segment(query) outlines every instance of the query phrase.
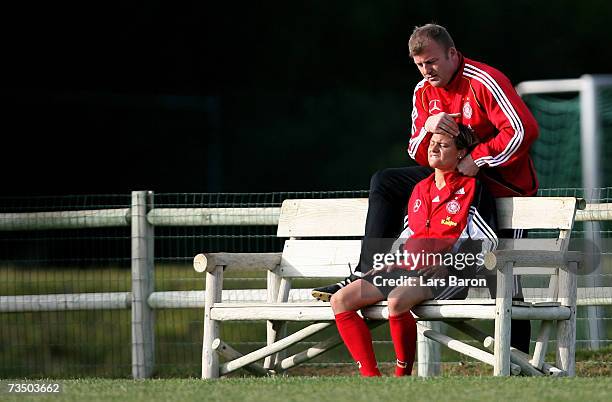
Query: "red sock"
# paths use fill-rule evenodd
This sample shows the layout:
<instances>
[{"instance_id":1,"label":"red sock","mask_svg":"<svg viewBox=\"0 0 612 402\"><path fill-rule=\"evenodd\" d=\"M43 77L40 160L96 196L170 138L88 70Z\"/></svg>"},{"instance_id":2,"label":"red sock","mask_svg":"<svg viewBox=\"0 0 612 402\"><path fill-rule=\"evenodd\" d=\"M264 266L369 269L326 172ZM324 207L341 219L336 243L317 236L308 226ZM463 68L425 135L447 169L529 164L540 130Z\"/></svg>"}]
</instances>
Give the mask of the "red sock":
<instances>
[{"instance_id":1,"label":"red sock","mask_svg":"<svg viewBox=\"0 0 612 402\"><path fill-rule=\"evenodd\" d=\"M336 324L340 335L351 355L358 365L362 376L382 376L378 369L372 343L371 334L364 320L354 311L347 311L335 315Z\"/></svg>"},{"instance_id":2,"label":"red sock","mask_svg":"<svg viewBox=\"0 0 612 402\"><path fill-rule=\"evenodd\" d=\"M415 357L416 345L416 337L417 331L416 326L416 322L411 313L407 312L399 315L389 316L389 323L390 331L396 354L397 362L395 370L395 376L400 376L411 375L412 370Z\"/></svg>"}]
</instances>

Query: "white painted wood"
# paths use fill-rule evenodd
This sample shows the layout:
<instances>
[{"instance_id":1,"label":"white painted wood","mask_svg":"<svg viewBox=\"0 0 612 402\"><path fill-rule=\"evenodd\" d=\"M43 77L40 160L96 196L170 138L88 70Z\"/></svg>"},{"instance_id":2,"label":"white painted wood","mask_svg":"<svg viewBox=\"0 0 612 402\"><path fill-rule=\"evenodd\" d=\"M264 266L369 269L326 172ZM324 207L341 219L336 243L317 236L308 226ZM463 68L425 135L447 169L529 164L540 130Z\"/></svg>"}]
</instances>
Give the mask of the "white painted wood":
<instances>
[{"instance_id":1,"label":"white painted wood","mask_svg":"<svg viewBox=\"0 0 612 402\"><path fill-rule=\"evenodd\" d=\"M498 228L503 229L571 229L574 217L576 206L576 199L572 197L515 197L513 198L502 198L497 200L498 218Z\"/></svg>"},{"instance_id":2,"label":"white painted wood","mask_svg":"<svg viewBox=\"0 0 612 402\"><path fill-rule=\"evenodd\" d=\"M212 317L212 306L216 303L221 302L223 277L223 268L220 266L210 272L206 272L206 296L204 312L204 329L203 340L202 363L202 378L206 379L219 378L219 361L217 353L212 348L213 341L219 337L219 322Z\"/></svg>"},{"instance_id":3,"label":"white painted wood","mask_svg":"<svg viewBox=\"0 0 612 402\"><path fill-rule=\"evenodd\" d=\"M517 349L511 347L509 352L510 358L510 362L516 364L521 367L521 372L526 375L533 376L543 376L543 373L531 365L529 359L530 359L529 355L521 353L519 354ZM484 346L491 350L495 350L495 340L491 337L487 337L484 342Z\"/></svg>"},{"instance_id":4,"label":"white painted wood","mask_svg":"<svg viewBox=\"0 0 612 402\"><path fill-rule=\"evenodd\" d=\"M531 357L527 354L511 346L511 353L512 361L519 363L522 365L529 363L535 370L534 366L531 362ZM566 373L558 368L547 363L543 362L540 372L546 375L555 376L566 376ZM494 339L490 337L486 337L485 341L483 343L484 346L492 350L494 346ZM526 366L526 369L531 371L532 369ZM537 372L535 375L539 375Z\"/></svg>"},{"instance_id":5,"label":"white painted wood","mask_svg":"<svg viewBox=\"0 0 612 402\"><path fill-rule=\"evenodd\" d=\"M477 328L465 322L448 321L447 324L458 329L464 333L470 336L491 350L494 350L494 339ZM518 350L512 347L510 348L511 362L520 366L522 372L532 375L541 375L542 373L535 370L532 364L530 366L529 356ZM547 370L551 369L551 372L546 371L546 374L557 374L549 364ZM523 356L522 361L518 361L515 355Z\"/></svg>"},{"instance_id":6,"label":"white painted wood","mask_svg":"<svg viewBox=\"0 0 612 402\"><path fill-rule=\"evenodd\" d=\"M279 291L281 277L272 271L267 271L267 299L268 303L276 303ZM267 344L268 346L277 341L279 336L278 332L280 328L280 322L268 320L266 324L267 334ZM274 368L275 360L275 354L265 357L263 368L270 370Z\"/></svg>"},{"instance_id":7,"label":"white painted wood","mask_svg":"<svg viewBox=\"0 0 612 402\"><path fill-rule=\"evenodd\" d=\"M562 243L559 240L559 238L522 238L518 239L510 238L501 238L499 240L498 249L508 252L515 250L522 250L529 251L533 250L550 251L557 251L561 250Z\"/></svg>"},{"instance_id":8,"label":"white painted wood","mask_svg":"<svg viewBox=\"0 0 612 402\"><path fill-rule=\"evenodd\" d=\"M577 306L598 305L612 305L612 287L596 287L592 288L577 288ZM523 293L526 300L533 302L540 301L544 301L548 299L548 297L543 297L543 289L537 288L524 288Z\"/></svg>"},{"instance_id":9,"label":"white painted wood","mask_svg":"<svg viewBox=\"0 0 612 402\"><path fill-rule=\"evenodd\" d=\"M315 199L311 200L285 200L282 205L277 236L284 237L363 236L367 211L367 199ZM516 197L497 199L497 205L500 228L531 229L535 228L546 229L571 229L576 203L576 199L572 197Z\"/></svg>"},{"instance_id":10,"label":"white painted wood","mask_svg":"<svg viewBox=\"0 0 612 402\"><path fill-rule=\"evenodd\" d=\"M205 254L199 254L194 257L194 269L198 272L203 272L209 269L213 269L217 266L224 266L225 271L238 268L243 270L262 269L274 270L280 262L281 257L281 253L207 253Z\"/></svg>"},{"instance_id":11,"label":"white painted wood","mask_svg":"<svg viewBox=\"0 0 612 402\"><path fill-rule=\"evenodd\" d=\"M568 269L563 269L559 270L559 294L558 299L562 305L570 309L571 315L567 320L557 322L557 340L556 361L558 368L567 373L567 375L573 377L575 374L575 355L576 321L576 274L578 266L574 263L570 263Z\"/></svg>"},{"instance_id":12,"label":"white painted wood","mask_svg":"<svg viewBox=\"0 0 612 402\"><path fill-rule=\"evenodd\" d=\"M544 359L547 352L548 343L551 330L553 323L552 321L542 321L536 342L535 344L533 356L530 361L533 366L539 369L542 369L542 364L544 363Z\"/></svg>"},{"instance_id":13,"label":"white painted wood","mask_svg":"<svg viewBox=\"0 0 612 402\"><path fill-rule=\"evenodd\" d=\"M449 348L456 351L493 366L495 363L495 359L494 355L480 349L464 343L448 336L432 330L418 323L417 328L423 335L435 341L443 344ZM513 374L519 374L521 370L520 367L514 364L508 364L509 374L511 369Z\"/></svg>"},{"instance_id":14,"label":"white painted wood","mask_svg":"<svg viewBox=\"0 0 612 402\"><path fill-rule=\"evenodd\" d=\"M214 350L221 356L228 361L235 360L244 356L243 354L239 352L234 349L229 345L217 338L213 341L212 345L212 349ZM271 373L267 370L264 367L256 363L252 363L243 367L247 371L253 374L260 376L265 376Z\"/></svg>"},{"instance_id":15,"label":"white painted wood","mask_svg":"<svg viewBox=\"0 0 612 402\"><path fill-rule=\"evenodd\" d=\"M279 303L284 303L288 302L288 300L291 288L291 279L287 278L281 278L280 280L279 289L276 302ZM281 321L278 326L277 334L278 338L283 338L287 336L287 322ZM277 367L280 363L286 356L286 350L282 350L274 355L274 366Z\"/></svg>"},{"instance_id":16,"label":"white painted wood","mask_svg":"<svg viewBox=\"0 0 612 402\"><path fill-rule=\"evenodd\" d=\"M556 267L515 267L513 271L514 275L536 275L545 276L554 275L558 269ZM523 287L523 292L525 289Z\"/></svg>"},{"instance_id":17,"label":"white painted wood","mask_svg":"<svg viewBox=\"0 0 612 402\"><path fill-rule=\"evenodd\" d=\"M281 208L275 207L267 207L253 208L247 207L245 208L155 208L150 211L147 216L150 223L156 226L248 226L277 225Z\"/></svg>"},{"instance_id":18,"label":"white painted wood","mask_svg":"<svg viewBox=\"0 0 612 402\"><path fill-rule=\"evenodd\" d=\"M271 320L302 321L331 321L335 319L333 313L328 303L309 303L255 304L244 305L240 303L215 304L210 316L215 320L224 321ZM418 320L474 319L495 319L495 305L418 305L412 309ZM512 306L513 319L527 320L538 319L567 319L570 315L569 307L534 307ZM377 320L388 320L388 310L386 305L374 305L361 310L364 317Z\"/></svg>"},{"instance_id":19,"label":"white painted wood","mask_svg":"<svg viewBox=\"0 0 612 402\"><path fill-rule=\"evenodd\" d=\"M339 334L335 334L325 340L321 341L305 350L283 359L277 364L276 368L277 372L280 372L296 366L314 358L327 351L337 346L343 342ZM370 330L379 326L385 323L384 321L368 321L367 324Z\"/></svg>"},{"instance_id":20,"label":"white painted wood","mask_svg":"<svg viewBox=\"0 0 612 402\"><path fill-rule=\"evenodd\" d=\"M10 296L0 296L0 312L6 313L11 312L31 312L54 311L95 310L105 310L128 309L131 305L131 292L101 292L99 293L57 294L30 295Z\"/></svg>"},{"instance_id":21,"label":"white painted wood","mask_svg":"<svg viewBox=\"0 0 612 402\"><path fill-rule=\"evenodd\" d=\"M277 237L327 237L350 236L364 236L365 220L367 212L368 202L367 198L361 199L319 199L285 200L282 204L277 233Z\"/></svg>"},{"instance_id":22,"label":"white painted wood","mask_svg":"<svg viewBox=\"0 0 612 402\"><path fill-rule=\"evenodd\" d=\"M360 250L360 240L295 240L285 242L284 250L280 264L280 275L286 277L345 277L348 273L348 264L354 265L358 263ZM523 250L519 251L513 250L499 250L485 255L485 263L489 269L493 269L496 265L511 261L515 262L515 266L526 268L520 270L520 274L530 274L549 275L555 272L555 267L565 265L570 261L581 261L580 253L572 252L562 254L557 251ZM257 263L270 265L276 260L272 256L265 262L251 262L252 267ZM241 255L241 259L248 258Z\"/></svg>"},{"instance_id":23,"label":"white painted wood","mask_svg":"<svg viewBox=\"0 0 612 402\"><path fill-rule=\"evenodd\" d=\"M359 262L359 258L361 247L361 240L288 240L285 243L280 266L279 274L284 277L346 277L349 273L349 262L353 267Z\"/></svg>"},{"instance_id":24,"label":"white painted wood","mask_svg":"<svg viewBox=\"0 0 612 402\"><path fill-rule=\"evenodd\" d=\"M208 264L208 260L205 254L201 253L195 256L193 262L193 266L196 272L197 272L201 273L206 272L206 268Z\"/></svg>"},{"instance_id":25,"label":"white painted wood","mask_svg":"<svg viewBox=\"0 0 612 402\"><path fill-rule=\"evenodd\" d=\"M0 296L0 312L24 311L60 311L68 309L78 309L129 308L131 304L131 294L127 292L118 292L116 301L115 296L105 297L106 293L92 293L90 297L84 294L42 295L10 296ZM165 291L163 292L153 292L148 299L149 306L154 309L175 308L204 308L205 302L205 291ZM578 288L578 296L577 305L612 305L612 287L603 287L599 288ZM249 303L266 302L267 289L237 289L235 290L223 290L222 302L227 303ZM495 300L489 298L488 289L471 289L469 298L464 300L431 300L423 302L422 305L457 305L472 304L489 305L494 304ZM544 296L545 290L541 288L522 288L526 303L513 302L514 306L530 306L534 303L545 303L536 306L559 306L558 302L547 302L548 297ZM312 302L311 289L291 289L289 294L288 303ZM101 303L84 304L87 298L99 299ZM123 298L122 293L128 299L125 303L121 301ZM474 299L473 295L479 295Z\"/></svg>"},{"instance_id":26,"label":"white painted wood","mask_svg":"<svg viewBox=\"0 0 612 402\"><path fill-rule=\"evenodd\" d=\"M282 359L275 369L279 372L289 369L310 360L335 347L343 343L343 341L340 336L336 334L314 345L303 351Z\"/></svg>"},{"instance_id":27,"label":"white painted wood","mask_svg":"<svg viewBox=\"0 0 612 402\"><path fill-rule=\"evenodd\" d=\"M131 210L131 285L132 289L131 296L132 366L132 374L135 379L142 379L150 377L153 373L155 362L155 339L154 312L149 306L147 301L154 289L154 228L146 221L146 214L152 205L153 193L146 191L132 191Z\"/></svg>"},{"instance_id":28,"label":"white painted wood","mask_svg":"<svg viewBox=\"0 0 612 402\"><path fill-rule=\"evenodd\" d=\"M118 209L84 210L74 211L41 212L19 213L0 213L0 230L5 231L14 231L60 229L87 228L116 227L122 227L129 226L131 218L131 212L129 208L120 208Z\"/></svg>"},{"instance_id":29,"label":"white painted wood","mask_svg":"<svg viewBox=\"0 0 612 402\"><path fill-rule=\"evenodd\" d=\"M304 339L332 325L331 323L315 323L292 334L272 344L245 355L238 359L222 364L219 371L221 375L225 375L254 362L287 348Z\"/></svg>"},{"instance_id":30,"label":"white painted wood","mask_svg":"<svg viewBox=\"0 0 612 402\"><path fill-rule=\"evenodd\" d=\"M548 251L529 249L531 250L507 250L501 249L484 255L485 266L490 270L496 267L502 266L509 262L513 262L515 266L529 268L522 271L527 274L550 274L556 272L545 267L553 267L565 266L571 261L576 262L580 262L582 258L581 254L577 252L568 252L564 253L558 250L554 251Z\"/></svg>"},{"instance_id":31,"label":"white painted wood","mask_svg":"<svg viewBox=\"0 0 612 402\"><path fill-rule=\"evenodd\" d=\"M608 221L612 220L612 203L604 203L600 204L587 204L585 210L576 210L576 221Z\"/></svg>"},{"instance_id":32,"label":"white painted wood","mask_svg":"<svg viewBox=\"0 0 612 402\"><path fill-rule=\"evenodd\" d=\"M535 344L533 356L530 362L533 366L541 370L544 362L545 356L547 352L550 334L554 321L542 321L538 335ZM557 300L558 296L558 272L554 272L556 273L550 277L549 286L547 293L547 300Z\"/></svg>"},{"instance_id":33,"label":"white painted wood","mask_svg":"<svg viewBox=\"0 0 612 402\"><path fill-rule=\"evenodd\" d=\"M513 263L509 262L497 270L497 292L495 310L495 339L500 340L495 343L494 355L495 357L494 372L494 376L506 376L510 375L510 338L512 311L513 268Z\"/></svg>"},{"instance_id":34,"label":"white painted wood","mask_svg":"<svg viewBox=\"0 0 612 402\"><path fill-rule=\"evenodd\" d=\"M428 338L421 332L417 330L417 372L419 377L430 377L440 375L440 350L439 343ZM440 322L430 321L423 321L420 325L439 333L441 326Z\"/></svg>"},{"instance_id":35,"label":"white painted wood","mask_svg":"<svg viewBox=\"0 0 612 402\"><path fill-rule=\"evenodd\" d=\"M148 303L151 308L157 309L192 308L205 308L205 291L165 291L163 292L154 292L149 296ZM223 291L224 296L223 300L230 301L227 291ZM248 290L240 291L240 294L247 294ZM236 291L229 291L233 294Z\"/></svg>"},{"instance_id":36,"label":"white painted wood","mask_svg":"<svg viewBox=\"0 0 612 402\"><path fill-rule=\"evenodd\" d=\"M311 296L309 299L286 303L268 303L265 296L259 301L255 300L251 301L243 300L239 303L217 303L214 307L224 308L229 307L244 308L273 306L274 307L281 307L285 306L292 307L329 307L329 303L316 301ZM496 300L490 299L474 299L452 300L426 300L415 307L426 306L466 306L466 308L476 308L480 306L490 307L495 305ZM555 307L560 306L560 302L539 302L533 303L521 301L512 301L512 305L516 307ZM387 301L380 301L373 306L387 306ZM234 294L242 291L235 290L233 291L227 291L223 294ZM249 290L243 292L258 291L256 288ZM258 296L263 289L259 289Z\"/></svg>"}]
</instances>

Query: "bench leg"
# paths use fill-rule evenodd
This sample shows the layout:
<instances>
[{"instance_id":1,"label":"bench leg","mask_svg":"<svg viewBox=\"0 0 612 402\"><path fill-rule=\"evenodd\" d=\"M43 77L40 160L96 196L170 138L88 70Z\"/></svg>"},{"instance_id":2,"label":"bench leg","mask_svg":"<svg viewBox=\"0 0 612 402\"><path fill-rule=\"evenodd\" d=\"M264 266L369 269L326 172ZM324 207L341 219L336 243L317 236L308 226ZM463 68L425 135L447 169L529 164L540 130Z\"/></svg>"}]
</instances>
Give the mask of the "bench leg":
<instances>
[{"instance_id":1,"label":"bench leg","mask_svg":"<svg viewBox=\"0 0 612 402\"><path fill-rule=\"evenodd\" d=\"M494 340L495 338L494 353L495 359L493 376L508 376L511 374L510 369L510 345L512 305L513 277L513 262L509 262L503 267L499 267L497 274L497 284L495 328Z\"/></svg>"},{"instance_id":2,"label":"bench leg","mask_svg":"<svg viewBox=\"0 0 612 402\"><path fill-rule=\"evenodd\" d=\"M276 304L280 286L281 277L274 272L268 270L267 275L267 302ZM271 345L278 340L279 332L281 326L279 321L266 321L267 346ZM268 370L272 370L274 368L275 360L275 355L265 357L263 367Z\"/></svg>"},{"instance_id":3,"label":"bench leg","mask_svg":"<svg viewBox=\"0 0 612 402\"><path fill-rule=\"evenodd\" d=\"M277 302L282 303L288 302L290 290L291 290L291 280L286 278L282 278L280 282L279 289L277 297ZM287 321L281 322L277 331L276 340L284 338L287 336ZM287 355L287 350L283 350L274 355L274 366L276 367Z\"/></svg>"},{"instance_id":4,"label":"bench leg","mask_svg":"<svg viewBox=\"0 0 612 402\"><path fill-rule=\"evenodd\" d=\"M217 302L221 302L222 292L223 270L223 266L218 266L211 272L206 272L205 310L204 308L204 328L202 358L202 378L207 379L219 378L219 361L217 353L213 349L213 341L219 337L219 322L211 319L210 315L213 304Z\"/></svg>"},{"instance_id":5,"label":"bench leg","mask_svg":"<svg viewBox=\"0 0 612 402\"><path fill-rule=\"evenodd\" d=\"M557 367L566 372L567 376L575 376L575 354L576 332L576 296L577 292L576 285L576 280L577 264L574 262L569 262L569 269L559 269L559 300L562 305L570 308L571 314L569 320L559 320L557 326L557 346L556 357Z\"/></svg>"},{"instance_id":6,"label":"bench leg","mask_svg":"<svg viewBox=\"0 0 612 402\"><path fill-rule=\"evenodd\" d=\"M428 377L440 375L440 347L439 343L424 336L420 330L417 334L417 351L418 355L417 360L417 371L419 377ZM419 323L424 327L428 328L437 332L440 332L441 323L436 321L424 321Z\"/></svg>"}]
</instances>

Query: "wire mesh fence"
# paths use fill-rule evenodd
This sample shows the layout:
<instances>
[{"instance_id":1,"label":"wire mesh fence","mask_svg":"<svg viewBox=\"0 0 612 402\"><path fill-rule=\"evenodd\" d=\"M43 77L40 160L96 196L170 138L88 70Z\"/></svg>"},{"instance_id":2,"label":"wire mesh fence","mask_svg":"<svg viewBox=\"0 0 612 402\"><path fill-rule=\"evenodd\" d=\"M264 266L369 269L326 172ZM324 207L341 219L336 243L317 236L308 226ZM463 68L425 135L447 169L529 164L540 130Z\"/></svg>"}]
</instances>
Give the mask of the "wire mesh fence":
<instances>
[{"instance_id":1,"label":"wire mesh fence","mask_svg":"<svg viewBox=\"0 0 612 402\"><path fill-rule=\"evenodd\" d=\"M0 313L0 377L77 377L90 376L129 377L131 372L131 334L129 309L96 309L78 311L10 312ZM130 255L130 227L115 228L0 231L0 296L117 292L129 292L131 288ZM276 225L190 225L200 221L194 215L192 221L180 226L155 227L155 291L204 291L204 277L192 269L193 255L202 252L273 252L282 250L283 239L276 238ZM155 345L156 375L163 377L176 376L200 376L203 313L201 308L179 309L159 309L155 311ZM346 198L367 197L367 191L339 191L332 192L251 193L247 194L191 194L185 193L155 194L153 204L155 208L183 211L206 208L278 208L286 198ZM20 198L0 198L0 213L92 210L130 207L130 195ZM238 322L223 326L221 338L244 354L265 344L266 330L264 322ZM264 289L266 285L265 273L233 271L226 274L225 289ZM580 307L578 314L578 349L593 348L592 330L587 307ZM386 325L373 331L376 353L380 361L393 361L394 355ZM612 338L609 322L612 311L608 305L597 311L598 346L610 345ZM602 270L598 274L599 286L612 286L611 246L603 240ZM347 364L350 359L344 347L338 347L314 360L310 364ZM540 196L584 196L581 189L540 190ZM293 288L309 288L325 284L326 280L301 279L294 282ZM333 327L294 347L289 353L326 338ZM595 229L602 240L612 238L609 222L605 222ZM593 199L608 203L612 197L612 188L600 189ZM459 362L459 354L443 350L442 361ZM582 222L576 222L577 237L589 232ZM289 323L290 332L306 325L299 323ZM533 233L533 236L547 236L547 233ZM538 324L534 322L532 333L536 333Z\"/></svg>"}]
</instances>

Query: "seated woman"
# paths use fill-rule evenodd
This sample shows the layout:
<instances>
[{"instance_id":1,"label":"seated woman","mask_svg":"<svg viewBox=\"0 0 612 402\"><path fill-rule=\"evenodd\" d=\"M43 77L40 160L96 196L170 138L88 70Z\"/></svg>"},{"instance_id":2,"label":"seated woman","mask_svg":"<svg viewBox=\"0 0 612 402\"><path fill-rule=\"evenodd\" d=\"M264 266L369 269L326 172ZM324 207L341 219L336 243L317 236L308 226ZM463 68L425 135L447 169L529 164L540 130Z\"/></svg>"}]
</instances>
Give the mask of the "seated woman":
<instances>
[{"instance_id":1,"label":"seated woman","mask_svg":"<svg viewBox=\"0 0 612 402\"><path fill-rule=\"evenodd\" d=\"M469 276L464 264L459 264L460 259L442 263L434 257L447 252L452 258L466 251L466 244L478 245L478 252L494 249L498 241L494 233L496 216L494 199L479 184L475 178L460 175L456 170L457 164L476 144L476 137L470 128L460 125L460 134L456 137L434 134L431 139L428 150L429 165L435 169L434 173L416 185L407 206L407 221L401 237L403 260L381 267L375 267L361 279L351 283L332 296L331 303L339 333L363 376L380 376L375 357L370 332L363 319L356 313L358 309L388 299L389 325L397 360L395 376L411 375L416 346L416 322L410 311L412 307L426 300L437 299L466 298L468 286L455 278ZM473 260L472 273L479 262ZM406 253L418 258L405 258ZM431 255L436 263L428 261Z\"/></svg>"}]
</instances>

